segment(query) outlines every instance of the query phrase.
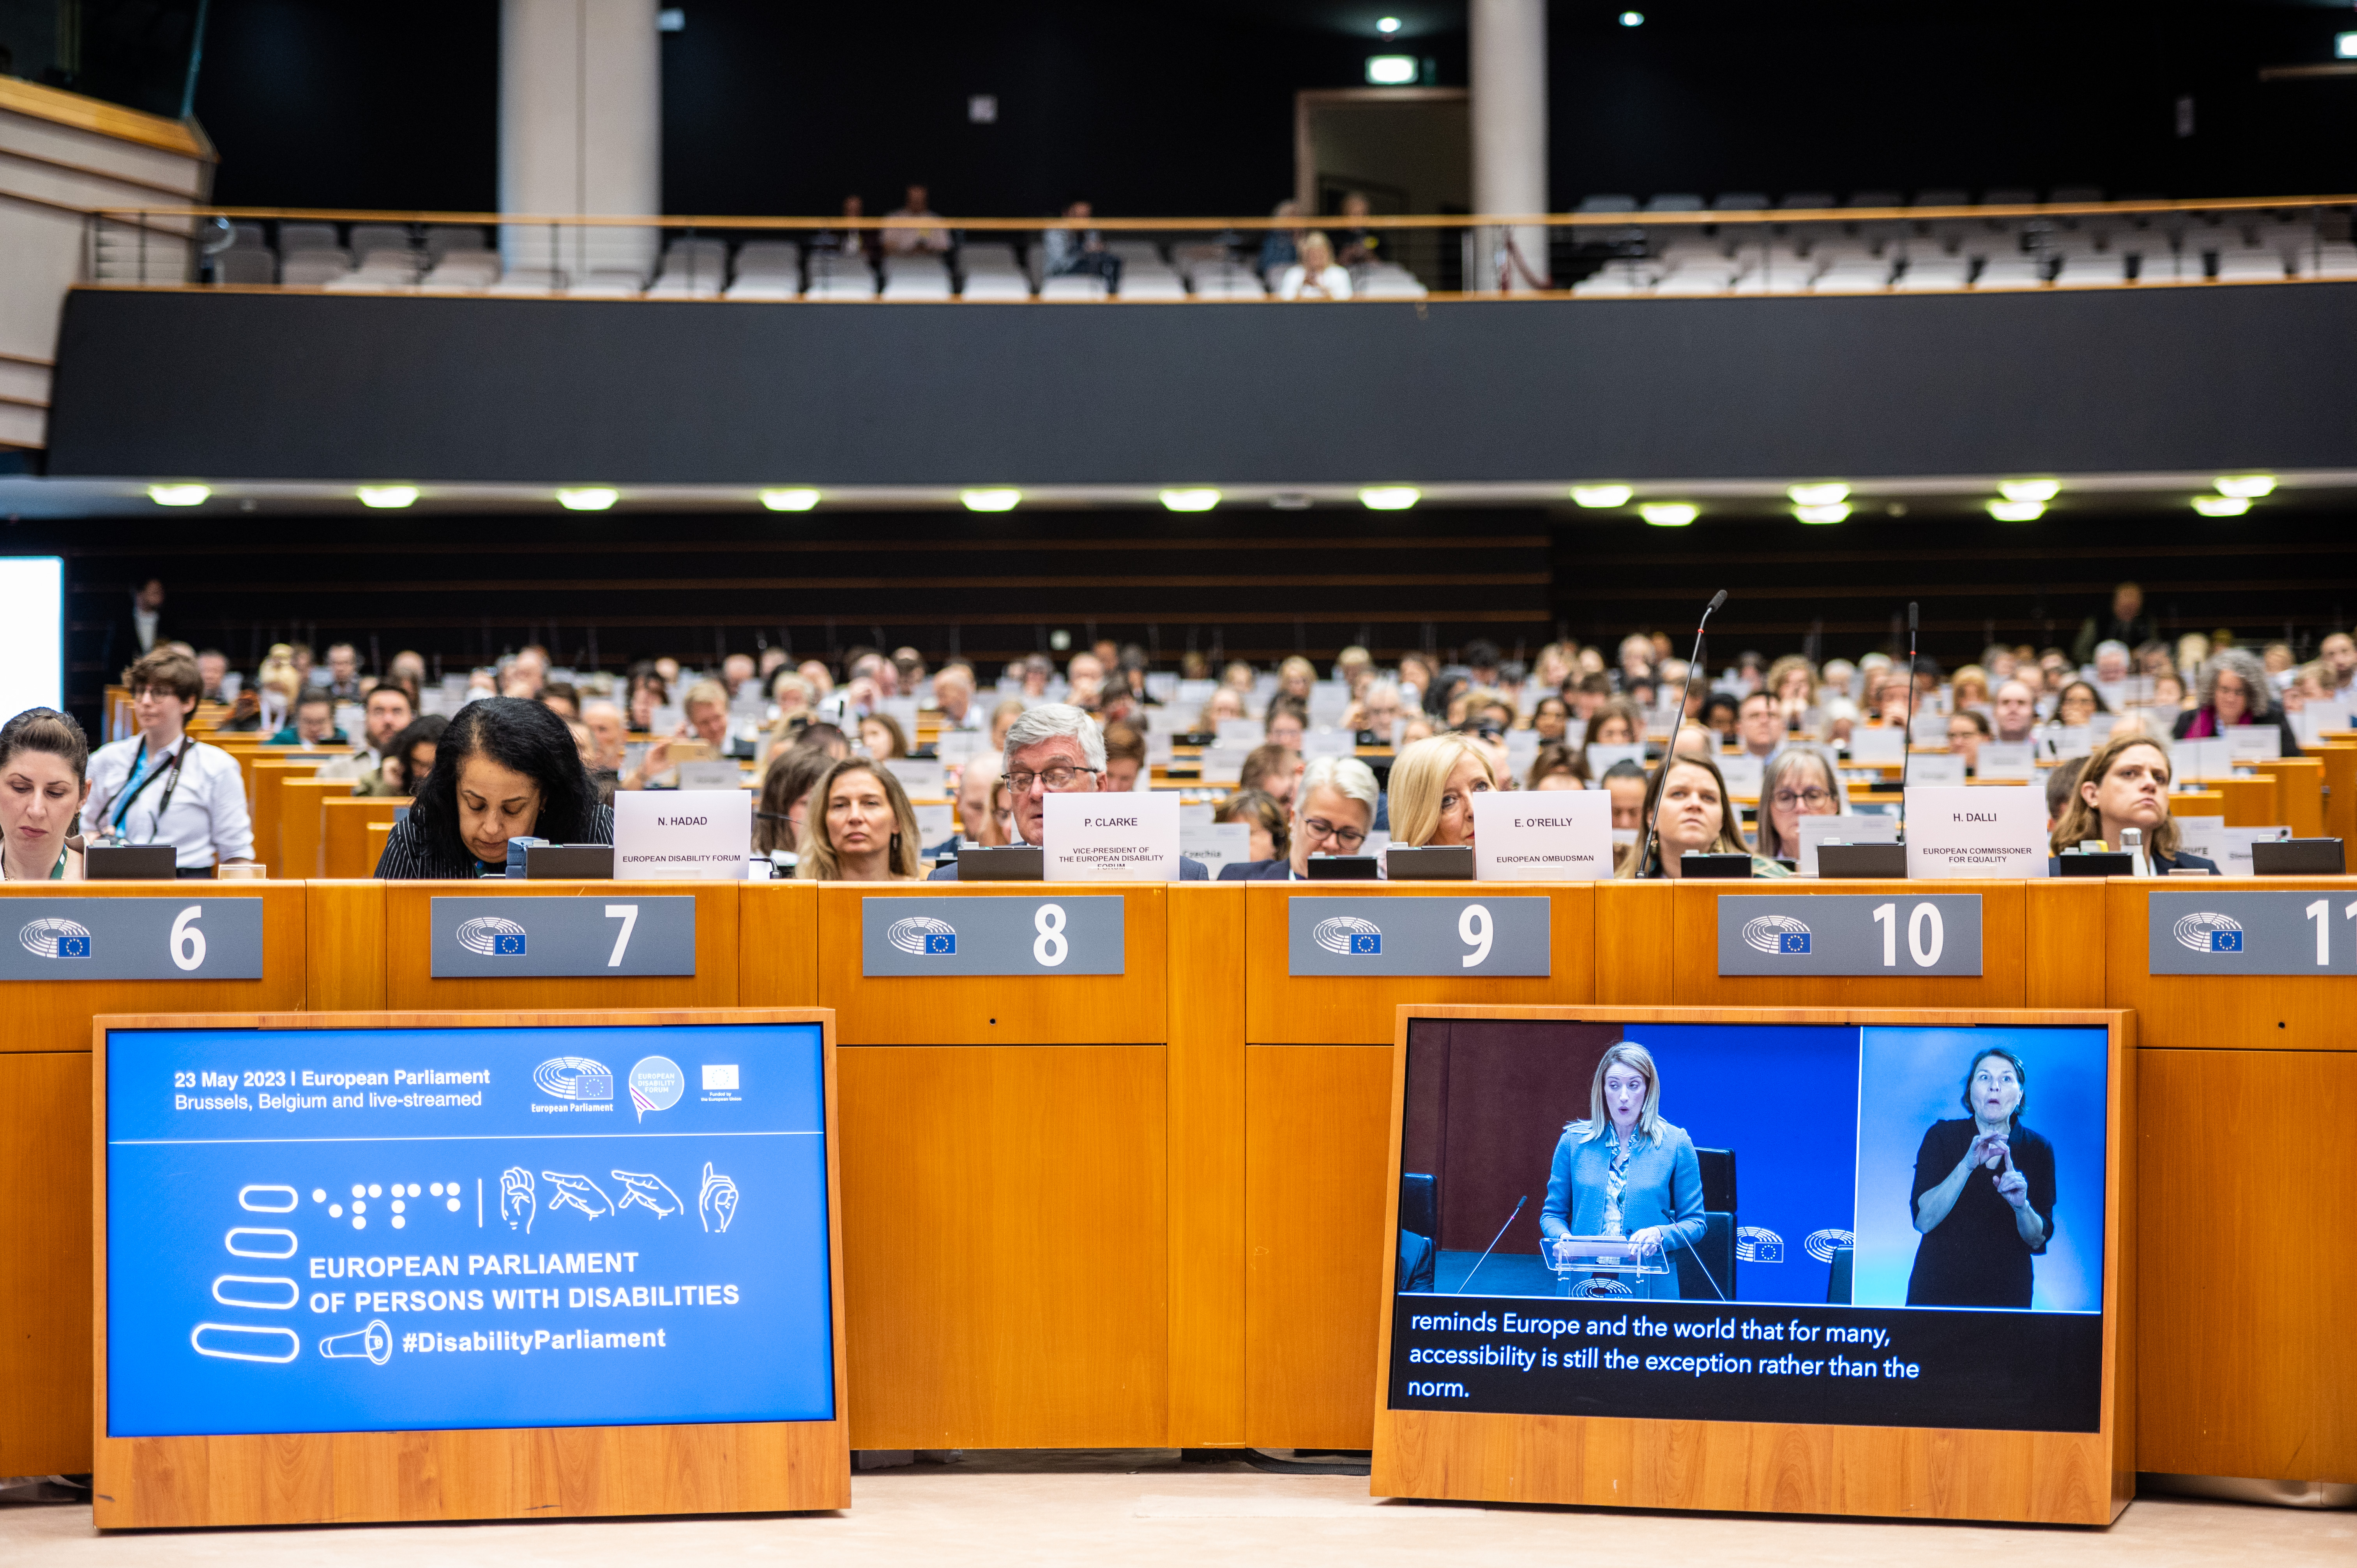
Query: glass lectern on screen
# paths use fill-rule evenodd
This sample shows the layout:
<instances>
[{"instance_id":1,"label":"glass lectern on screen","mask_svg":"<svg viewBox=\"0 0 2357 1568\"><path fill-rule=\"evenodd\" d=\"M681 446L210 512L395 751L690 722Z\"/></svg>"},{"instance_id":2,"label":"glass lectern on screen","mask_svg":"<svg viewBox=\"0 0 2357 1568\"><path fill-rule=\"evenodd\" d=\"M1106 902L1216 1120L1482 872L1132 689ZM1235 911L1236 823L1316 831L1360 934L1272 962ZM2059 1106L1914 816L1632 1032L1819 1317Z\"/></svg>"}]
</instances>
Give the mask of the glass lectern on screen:
<instances>
[{"instance_id":1,"label":"glass lectern on screen","mask_svg":"<svg viewBox=\"0 0 2357 1568\"><path fill-rule=\"evenodd\" d=\"M106 1069L107 1433L125 1436L828 1420L835 1413L823 1035L816 1024L650 1027L110 1031Z\"/></svg>"},{"instance_id":2,"label":"glass lectern on screen","mask_svg":"<svg viewBox=\"0 0 2357 1568\"><path fill-rule=\"evenodd\" d=\"M2108 1037L2103 1028L1709 1025L1449 1019L1410 1024L1389 1397L1392 1409L2087 1432L2100 1430Z\"/></svg>"}]
</instances>

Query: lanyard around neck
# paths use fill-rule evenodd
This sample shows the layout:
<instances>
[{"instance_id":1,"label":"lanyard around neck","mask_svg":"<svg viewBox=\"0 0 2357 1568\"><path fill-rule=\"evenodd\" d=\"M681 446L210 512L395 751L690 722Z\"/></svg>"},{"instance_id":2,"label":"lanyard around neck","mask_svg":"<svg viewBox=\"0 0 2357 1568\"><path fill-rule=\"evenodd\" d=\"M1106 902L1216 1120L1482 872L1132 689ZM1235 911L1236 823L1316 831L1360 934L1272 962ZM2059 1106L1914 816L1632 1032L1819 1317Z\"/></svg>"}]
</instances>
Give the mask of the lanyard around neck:
<instances>
[{"instance_id":1,"label":"lanyard around neck","mask_svg":"<svg viewBox=\"0 0 2357 1568\"><path fill-rule=\"evenodd\" d=\"M190 742L184 733L167 761L147 774L135 788L128 790L114 813L111 826L118 832L122 831L129 811L138 797L159 778L168 778L162 800L151 813L151 832L159 832L161 816L168 811L180 777L181 770ZM143 736L134 765L135 771L146 756L146 742Z\"/></svg>"}]
</instances>

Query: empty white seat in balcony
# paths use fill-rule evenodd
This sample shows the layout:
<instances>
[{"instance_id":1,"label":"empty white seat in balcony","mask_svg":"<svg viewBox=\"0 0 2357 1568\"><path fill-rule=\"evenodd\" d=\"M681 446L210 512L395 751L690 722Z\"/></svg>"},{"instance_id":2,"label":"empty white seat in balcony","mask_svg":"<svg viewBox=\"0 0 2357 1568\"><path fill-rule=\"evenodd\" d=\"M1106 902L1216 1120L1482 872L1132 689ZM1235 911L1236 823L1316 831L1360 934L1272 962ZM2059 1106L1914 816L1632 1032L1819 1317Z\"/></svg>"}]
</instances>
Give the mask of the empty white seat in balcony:
<instances>
[{"instance_id":1,"label":"empty white seat in balcony","mask_svg":"<svg viewBox=\"0 0 2357 1568\"><path fill-rule=\"evenodd\" d=\"M2309 255L2303 258L2308 263L2304 275L2322 279L2357 277L2357 244L2345 242L2327 242L2319 246Z\"/></svg>"},{"instance_id":2,"label":"empty white seat in balcony","mask_svg":"<svg viewBox=\"0 0 2357 1568\"><path fill-rule=\"evenodd\" d=\"M740 275L725 291L724 297L732 300L792 300L801 296L801 286L798 276L758 274L751 275Z\"/></svg>"},{"instance_id":3,"label":"empty white seat in balcony","mask_svg":"<svg viewBox=\"0 0 2357 1568\"><path fill-rule=\"evenodd\" d=\"M792 241L747 241L737 251L735 274L736 277L762 276L768 277L791 276L799 282L802 271L801 247Z\"/></svg>"},{"instance_id":4,"label":"empty white seat in balcony","mask_svg":"<svg viewBox=\"0 0 2357 1568\"><path fill-rule=\"evenodd\" d=\"M1029 300L1032 292L1028 279L1018 273L993 271L967 274L960 295L965 300L1002 302Z\"/></svg>"},{"instance_id":5,"label":"empty white seat in balcony","mask_svg":"<svg viewBox=\"0 0 2357 1568\"><path fill-rule=\"evenodd\" d=\"M1429 292L1426 285L1405 268L1394 263L1376 263L1368 267L1363 277L1354 285L1354 297L1367 299L1418 299L1426 297Z\"/></svg>"},{"instance_id":6,"label":"empty white seat in balcony","mask_svg":"<svg viewBox=\"0 0 2357 1568\"><path fill-rule=\"evenodd\" d=\"M1985 262L1974 281L1974 288L1983 291L2035 289L2045 285L2044 263L2037 258L2025 256L1995 256Z\"/></svg>"},{"instance_id":7,"label":"empty white seat in balcony","mask_svg":"<svg viewBox=\"0 0 2357 1568\"><path fill-rule=\"evenodd\" d=\"M1932 292L1964 288L1968 283L1973 263L1964 257L1925 256L1910 257L1904 271L1892 286L1896 292Z\"/></svg>"},{"instance_id":8,"label":"empty white seat in balcony","mask_svg":"<svg viewBox=\"0 0 2357 1568\"><path fill-rule=\"evenodd\" d=\"M282 256L303 251L341 250L342 243L335 224L328 223L282 221L278 228L278 249Z\"/></svg>"},{"instance_id":9,"label":"empty white seat in balcony","mask_svg":"<svg viewBox=\"0 0 2357 1568\"><path fill-rule=\"evenodd\" d=\"M1653 293L1658 296L1690 296L1717 295L1729 291L1744 269L1738 262L1720 257L1699 257L1673 265L1655 284Z\"/></svg>"},{"instance_id":10,"label":"empty white seat in balcony","mask_svg":"<svg viewBox=\"0 0 2357 1568\"><path fill-rule=\"evenodd\" d=\"M284 256L280 272L280 283L291 286L318 286L348 274L352 271L351 258L341 248L298 250Z\"/></svg>"},{"instance_id":11,"label":"empty white seat in balcony","mask_svg":"<svg viewBox=\"0 0 2357 1568\"><path fill-rule=\"evenodd\" d=\"M1853 294L1883 292L1889 286L1893 264L1879 258L1845 257L1835 262L1813 280L1812 292L1819 294Z\"/></svg>"},{"instance_id":12,"label":"empty white seat in balcony","mask_svg":"<svg viewBox=\"0 0 2357 1568\"><path fill-rule=\"evenodd\" d=\"M1039 296L1042 301L1066 303L1100 301L1106 298L1108 291L1104 279L1095 274L1071 274L1048 278L1043 282Z\"/></svg>"},{"instance_id":13,"label":"empty white seat in balcony","mask_svg":"<svg viewBox=\"0 0 2357 1568\"><path fill-rule=\"evenodd\" d=\"M2118 252L2094 252L2065 254L2054 281L2057 286L2074 287L2122 286L2130 282L2126 255Z\"/></svg>"},{"instance_id":14,"label":"empty white seat in balcony","mask_svg":"<svg viewBox=\"0 0 2357 1568\"><path fill-rule=\"evenodd\" d=\"M564 290L565 283L565 274L559 270L542 267L522 267L509 270L505 274L488 285L486 292L500 295L528 295L555 294Z\"/></svg>"},{"instance_id":15,"label":"empty white seat in balcony","mask_svg":"<svg viewBox=\"0 0 2357 1568\"><path fill-rule=\"evenodd\" d=\"M473 292L487 288L500 277L500 263L496 254L483 249L447 250L422 279L419 286L423 292L438 293Z\"/></svg>"},{"instance_id":16,"label":"empty white seat in balcony","mask_svg":"<svg viewBox=\"0 0 2357 1568\"><path fill-rule=\"evenodd\" d=\"M570 297L589 298L636 298L644 292L647 280L640 273L614 270L591 271L570 281L565 292Z\"/></svg>"},{"instance_id":17,"label":"empty white seat in balcony","mask_svg":"<svg viewBox=\"0 0 2357 1568\"><path fill-rule=\"evenodd\" d=\"M951 279L945 268L937 266L928 271L904 271L897 275L888 275L880 296L887 301L922 301L947 300L952 297Z\"/></svg>"},{"instance_id":18,"label":"empty white seat in balcony","mask_svg":"<svg viewBox=\"0 0 2357 1568\"><path fill-rule=\"evenodd\" d=\"M1125 263L1117 291L1120 298L1135 301L1169 301L1186 299L1188 292L1185 284L1178 274L1157 259Z\"/></svg>"},{"instance_id":19,"label":"empty white seat in balcony","mask_svg":"<svg viewBox=\"0 0 2357 1568\"><path fill-rule=\"evenodd\" d=\"M2222 282L2279 281L2287 275L2287 266L2283 255L2272 249L2239 248L2219 252L2215 276Z\"/></svg>"},{"instance_id":20,"label":"empty white seat in balcony","mask_svg":"<svg viewBox=\"0 0 2357 1568\"><path fill-rule=\"evenodd\" d=\"M875 279L863 269L827 272L823 276L814 271L803 297L810 300L842 301L873 299L876 292Z\"/></svg>"}]
</instances>

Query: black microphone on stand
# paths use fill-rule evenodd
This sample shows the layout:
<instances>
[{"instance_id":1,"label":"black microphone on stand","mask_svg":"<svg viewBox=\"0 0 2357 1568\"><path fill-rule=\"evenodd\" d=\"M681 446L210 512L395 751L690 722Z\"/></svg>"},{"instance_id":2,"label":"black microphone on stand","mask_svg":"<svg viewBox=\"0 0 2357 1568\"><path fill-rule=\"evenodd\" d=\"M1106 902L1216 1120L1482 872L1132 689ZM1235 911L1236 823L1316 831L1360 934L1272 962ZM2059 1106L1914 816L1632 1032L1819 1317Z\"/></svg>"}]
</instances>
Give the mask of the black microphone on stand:
<instances>
[{"instance_id":1,"label":"black microphone on stand","mask_svg":"<svg viewBox=\"0 0 2357 1568\"><path fill-rule=\"evenodd\" d=\"M1905 843L1906 807L1906 792L1911 764L1911 723L1916 684L1918 604L1911 600L1908 607L1908 624L1910 647L1906 675L1908 695L1906 730L1902 744L1902 767L1901 791L1897 838L1901 844Z\"/></svg>"},{"instance_id":2,"label":"black microphone on stand","mask_svg":"<svg viewBox=\"0 0 2357 1568\"><path fill-rule=\"evenodd\" d=\"M1491 1242L1452 1294L1468 1294L1471 1279L1491 1254L1527 1202L1527 1195L1523 1195Z\"/></svg>"},{"instance_id":3,"label":"black microphone on stand","mask_svg":"<svg viewBox=\"0 0 2357 1568\"><path fill-rule=\"evenodd\" d=\"M1724 605L1728 596L1726 589L1717 592L1706 607L1698 623L1693 651L1679 703L1674 714L1671 734L1660 768L1663 779L1674 753L1677 738L1683 725L1695 671L1701 660L1705 628L1710 616ZM1658 820L1665 794L1665 786L1657 789L1653 815L1647 826L1647 838L1638 874L1640 880L1650 876L1655 868L1658 854Z\"/></svg>"}]
</instances>

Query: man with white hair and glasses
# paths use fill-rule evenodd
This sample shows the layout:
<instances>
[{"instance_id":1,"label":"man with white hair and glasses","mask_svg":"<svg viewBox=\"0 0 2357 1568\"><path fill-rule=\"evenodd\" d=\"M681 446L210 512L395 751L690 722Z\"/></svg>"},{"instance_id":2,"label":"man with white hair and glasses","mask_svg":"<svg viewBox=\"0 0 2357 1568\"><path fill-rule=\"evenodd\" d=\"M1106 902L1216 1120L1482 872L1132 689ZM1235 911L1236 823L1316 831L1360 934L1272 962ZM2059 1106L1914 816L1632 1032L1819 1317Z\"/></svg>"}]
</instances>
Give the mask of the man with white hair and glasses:
<instances>
[{"instance_id":1,"label":"man with white hair and glasses","mask_svg":"<svg viewBox=\"0 0 2357 1568\"><path fill-rule=\"evenodd\" d=\"M1094 719L1079 708L1066 703L1044 703L1028 711L1009 725L1003 746L1003 779L1013 801L1015 826L1021 843L1037 846L1044 844L1045 796L1050 793L1093 792L1101 789L1106 763L1103 736ZM1210 873L1200 861L1180 857L1180 880L1207 880ZM958 880L959 867L955 863L935 868L930 880Z\"/></svg>"},{"instance_id":2,"label":"man with white hair and glasses","mask_svg":"<svg viewBox=\"0 0 2357 1568\"><path fill-rule=\"evenodd\" d=\"M1308 862L1314 856L1350 856L1362 854L1380 796L1372 772L1355 757L1329 755L1311 760L1302 772L1294 797L1289 855L1266 860L1243 862L1222 868L1220 880L1302 880L1308 877Z\"/></svg>"}]
</instances>

